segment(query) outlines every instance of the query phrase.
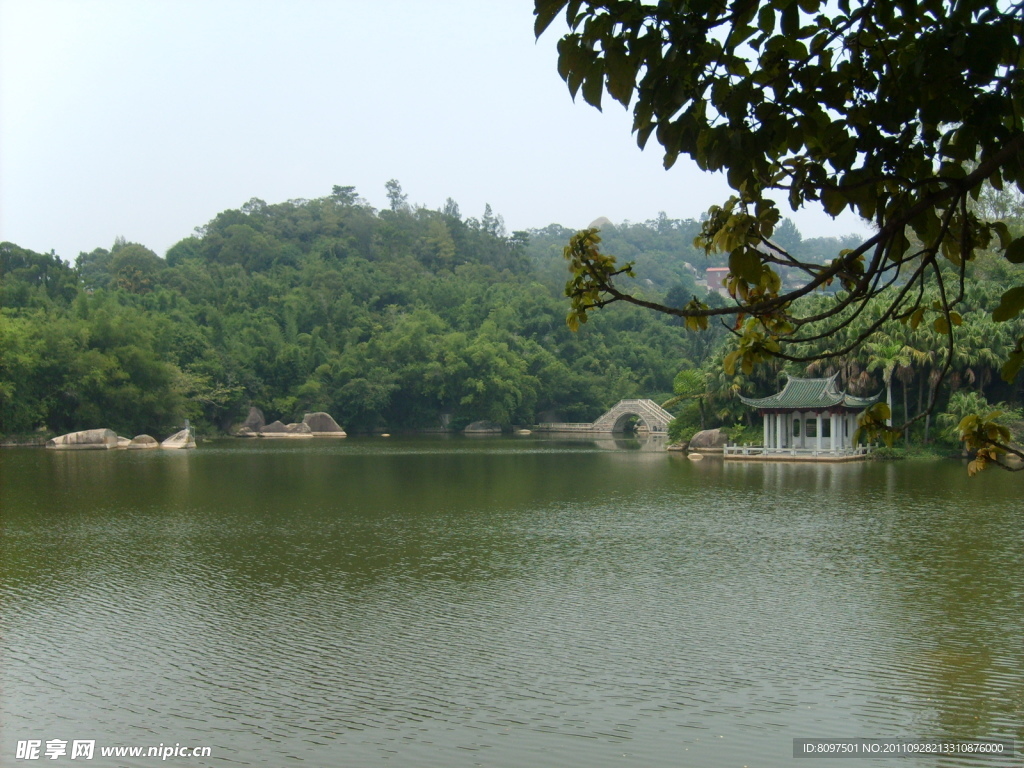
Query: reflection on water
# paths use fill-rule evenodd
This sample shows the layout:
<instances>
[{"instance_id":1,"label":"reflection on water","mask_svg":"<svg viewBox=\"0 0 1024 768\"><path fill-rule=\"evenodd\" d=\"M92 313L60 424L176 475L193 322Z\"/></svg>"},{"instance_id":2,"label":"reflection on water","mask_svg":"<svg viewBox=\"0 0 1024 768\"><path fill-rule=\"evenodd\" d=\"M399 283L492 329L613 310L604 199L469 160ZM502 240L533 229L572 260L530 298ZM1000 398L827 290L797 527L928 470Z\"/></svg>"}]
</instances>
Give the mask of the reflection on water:
<instances>
[{"instance_id":1,"label":"reflection on water","mask_svg":"<svg viewBox=\"0 0 1024 768\"><path fill-rule=\"evenodd\" d=\"M188 764L278 765L295 758L313 765L363 765L380 760L415 766L791 765L793 737L1024 738L1024 529L1020 526L1019 479L998 474L969 481L958 463L804 465L691 462L640 439L518 438L224 442L192 452L5 452L2 461L0 764L12 763L17 739L90 738L110 745L210 744L215 758ZM1009 765L1013 762L952 757L900 765Z\"/></svg>"}]
</instances>

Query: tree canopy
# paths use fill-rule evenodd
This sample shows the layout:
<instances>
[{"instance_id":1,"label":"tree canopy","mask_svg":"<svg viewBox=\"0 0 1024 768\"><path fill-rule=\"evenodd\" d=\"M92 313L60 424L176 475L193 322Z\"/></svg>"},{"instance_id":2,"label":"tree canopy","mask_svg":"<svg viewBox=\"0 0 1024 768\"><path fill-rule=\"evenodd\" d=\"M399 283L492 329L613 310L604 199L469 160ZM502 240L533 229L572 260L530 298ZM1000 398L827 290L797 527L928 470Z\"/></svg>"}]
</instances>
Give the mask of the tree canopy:
<instances>
[{"instance_id":1,"label":"tree canopy","mask_svg":"<svg viewBox=\"0 0 1024 768\"><path fill-rule=\"evenodd\" d=\"M565 249L570 266L571 327L586 321L588 312L620 300L681 317L696 329L718 315L735 315L736 351L725 363L746 371L773 357L802 362L844 355L864 342L886 322L895 318L915 328L924 324L945 337L945 369L952 363L969 267L981 251L994 250L1012 264L1024 263L1024 233L982 215L978 203L987 188L1024 190L1024 144L1021 59L1024 48L1023 6L982 0L873 0L866 2L807 0L667 0L653 4L627 0L535 0L535 31L539 37L563 11L569 28L558 42L558 67L572 94L601 109L604 93L633 111L633 128L641 148L653 137L662 146L666 169L684 154L706 171L724 171L735 194L709 210L695 242L708 253L728 254L726 283L732 302L717 308L695 298L682 307L653 302L623 288L621 276L633 274L632 265L601 252L596 231L578 232ZM774 240L782 203L793 209L816 205L833 216L848 209L874 225L875 234L821 262L803 257L784 236ZM991 459L1009 448L985 418L963 422L967 444L994 448ZM1006 286L991 314L995 321L1011 320L1024 310L1024 283ZM1010 382L1024 366L1024 337L1019 337L1001 366L1002 377ZM842 333L881 297L885 306L853 339ZM800 301L819 290L830 296L826 303ZM846 346L821 345L821 340L843 337ZM787 272L801 275L798 286L784 278Z\"/></svg>"},{"instance_id":2,"label":"tree canopy","mask_svg":"<svg viewBox=\"0 0 1024 768\"><path fill-rule=\"evenodd\" d=\"M127 435L174 432L186 417L201 431L227 430L256 405L272 420L296 421L309 411L329 410L349 431L458 428L481 418L509 425L551 421L590 421L625 396L666 398L684 361L709 359L722 340L721 328L682 339L673 319L623 305L581 334L571 334L562 321L563 243L568 231L558 226L507 235L500 215L486 205L480 218L464 218L452 199L439 211L410 204L398 181L387 182L391 205L380 212L369 207L352 186L335 186L328 197L272 203L254 198L237 208L223 211L160 257L142 245L118 239L111 247L80 253L74 267L54 254L38 254L10 243L0 243L0 436L108 427ZM689 243L699 224L663 219L609 230L611 241L649 267L655 278L644 288L653 299L694 283L695 270L667 254L701 258Z\"/></svg>"},{"instance_id":3,"label":"tree canopy","mask_svg":"<svg viewBox=\"0 0 1024 768\"><path fill-rule=\"evenodd\" d=\"M728 329L718 322L695 334L680 329L683 319L624 304L610 307L578 334L564 324L565 265L562 251L573 230L555 224L507 236L495 211L464 219L451 199L439 211L408 204L375 212L351 187L337 186L327 198L270 203L254 198L237 209L223 211L160 257L140 244L123 241L79 255L74 267L59 257L0 242L0 438L108 426L123 434L175 432L185 417L203 433L231 429L255 404L271 420L294 421L308 411L328 410L350 431L457 428L478 419L525 425L540 421L590 421L622 397L652 397L677 414L670 433L679 440L704 427L724 427L737 443L757 439L761 431L737 395L764 396L778 391L781 376L838 374L855 395L886 391L893 418L917 422L902 432L909 450L955 451L951 429L975 413L1003 412L991 418L995 437L1024 434L1024 382L1004 383L998 368L1024 329L1024 316L996 324L990 314L1005 289L1024 269L989 251L978 256L965 296L952 366L943 380L942 337L927 327L887 321L860 348L808 366L775 358L747 375L726 372L722 362L730 354ZM660 215L645 222L604 223L602 243L631 260L642 275L635 293L645 300L679 307L696 294L711 307L724 305L712 275L728 261L725 255L706 256L691 244L702 223ZM819 340L819 351L847 347L882 311L894 285L837 335ZM784 221L779 228L804 259L821 261L847 238L806 238ZM1024 212L998 195L982 202L1024 229ZM835 298L820 292L803 300L826 306ZM937 401L933 422L927 404Z\"/></svg>"}]
</instances>

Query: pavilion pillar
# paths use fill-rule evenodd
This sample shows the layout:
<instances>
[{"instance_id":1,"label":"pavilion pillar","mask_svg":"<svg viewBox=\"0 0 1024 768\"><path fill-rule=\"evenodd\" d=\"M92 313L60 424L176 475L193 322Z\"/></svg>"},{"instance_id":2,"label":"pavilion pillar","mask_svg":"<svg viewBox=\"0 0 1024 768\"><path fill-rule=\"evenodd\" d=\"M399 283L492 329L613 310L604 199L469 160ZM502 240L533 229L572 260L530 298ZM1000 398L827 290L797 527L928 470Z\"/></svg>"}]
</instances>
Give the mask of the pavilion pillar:
<instances>
[{"instance_id":1,"label":"pavilion pillar","mask_svg":"<svg viewBox=\"0 0 1024 768\"><path fill-rule=\"evenodd\" d=\"M763 418L763 442L762 444L766 450L768 449L770 436L769 416L766 412L762 414Z\"/></svg>"},{"instance_id":2,"label":"pavilion pillar","mask_svg":"<svg viewBox=\"0 0 1024 768\"><path fill-rule=\"evenodd\" d=\"M822 424L823 420L820 412L816 413L816 449L819 453L822 448Z\"/></svg>"},{"instance_id":3,"label":"pavilion pillar","mask_svg":"<svg viewBox=\"0 0 1024 768\"><path fill-rule=\"evenodd\" d=\"M777 450L781 450L783 447L783 432L784 418L783 414L780 412L776 414L776 435L775 446Z\"/></svg>"}]
</instances>

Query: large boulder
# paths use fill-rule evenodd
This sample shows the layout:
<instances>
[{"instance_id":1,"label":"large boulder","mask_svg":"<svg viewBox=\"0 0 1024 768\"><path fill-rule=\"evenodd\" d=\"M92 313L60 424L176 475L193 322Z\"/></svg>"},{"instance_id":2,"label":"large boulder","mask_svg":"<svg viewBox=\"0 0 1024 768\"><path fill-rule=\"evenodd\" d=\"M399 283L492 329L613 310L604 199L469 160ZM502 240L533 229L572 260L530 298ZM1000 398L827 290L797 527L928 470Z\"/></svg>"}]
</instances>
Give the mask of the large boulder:
<instances>
[{"instance_id":1,"label":"large boulder","mask_svg":"<svg viewBox=\"0 0 1024 768\"><path fill-rule=\"evenodd\" d=\"M132 438L129 444L125 447L130 450L149 449L159 448L160 444L157 440L149 435L141 434Z\"/></svg>"},{"instance_id":2,"label":"large boulder","mask_svg":"<svg viewBox=\"0 0 1024 768\"><path fill-rule=\"evenodd\" d=\"M93 429L70 433L50 439L46 444L47 448L59 450L104 450L118 448L118 436L111 429Z\"/></svg>"},{"instance_id":3,"label":"large boulder","mask_svg":"<svg viewBox=\"0 0 1024 768\"><path fill-rule=\"evenodd\" d=\"M263 437L274 438L313 438L312 430L304 423L292 423L286 425L279 421L275 421L262 429L259 434Z\"/></svg>"},{"instance_id":4,"label":"large boulder","mask_svg":"<svg viewBox=\"0 0 1024 768\"><path fill-rule=\"evenodd\" d=\"M161 448L168 449L192 449L196 448L196 443L189 428L185 428L166 439L161 444Z\"/></svg>"},{"instance_id":5,"label":"large boulder","mask_svg":"<svg viewBox=\"0 0 1024 768\"><path fill-rule=\"evenodd\" d=\"M490 421L483 420L474 422L465 427L463 431L467 435L496 434L500 434L502 430L500 425Z\"/></svg>"},{"instance_id":6,"label":"large boulder","mask_svg":"<svg viewBox=\"0 0 1024 768\"><path fill-rule=\"evenodd\" d=\"M694 434L689 443L688 450L704 453L715 452L722 452L728 440L727 436L721 429L712 429L698 432Z\"/></svg>"},{"instance_id":7,"label":"large boulder","mask_svg":"<svg viewBox=\"0 0 1024 768\"><path fill-rule=\"evenodd\" d=\"M328 413L323 412L305 413L302 423L307 426L315 437L347 437L346 433Z\"/></svg>"},{"instance_id":8,"label":"large boulder","mask_svg":"<svg viewBox=\"0 0 1024 768\"><path fill-rule=\"evenodd\" d=\"M253 432L260 432L266 424L264 416L260 409L251 406L248 416L240 427L249 429Z\"/></svg>"}]
</instances>

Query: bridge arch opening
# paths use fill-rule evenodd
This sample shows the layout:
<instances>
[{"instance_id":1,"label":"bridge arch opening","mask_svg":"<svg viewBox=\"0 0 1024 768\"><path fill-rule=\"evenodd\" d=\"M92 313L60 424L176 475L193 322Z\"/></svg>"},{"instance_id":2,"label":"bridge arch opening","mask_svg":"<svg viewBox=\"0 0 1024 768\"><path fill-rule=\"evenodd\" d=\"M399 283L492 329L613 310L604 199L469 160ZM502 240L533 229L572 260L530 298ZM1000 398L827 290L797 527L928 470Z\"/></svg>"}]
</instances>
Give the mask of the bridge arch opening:
<instances>
[{"instance_id":1,"label":"bridge arch opening","mask_svg":"<svg viewBox=\"0 0 1024 768\"><path fill-rule=\"evenodd\" d=\"M616 420L612 429L613 433L630 433L640 431L650 431L650 427L640 414L629 412L623 412Z\"/></svg>"}]
</instances>

